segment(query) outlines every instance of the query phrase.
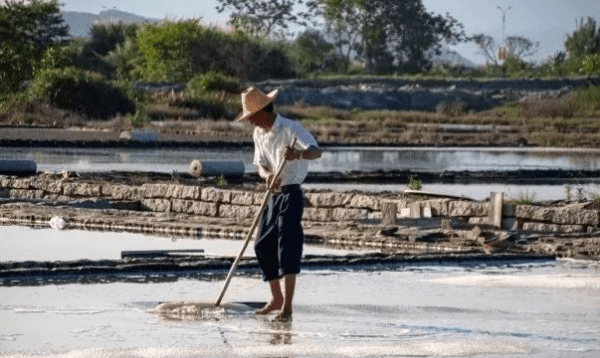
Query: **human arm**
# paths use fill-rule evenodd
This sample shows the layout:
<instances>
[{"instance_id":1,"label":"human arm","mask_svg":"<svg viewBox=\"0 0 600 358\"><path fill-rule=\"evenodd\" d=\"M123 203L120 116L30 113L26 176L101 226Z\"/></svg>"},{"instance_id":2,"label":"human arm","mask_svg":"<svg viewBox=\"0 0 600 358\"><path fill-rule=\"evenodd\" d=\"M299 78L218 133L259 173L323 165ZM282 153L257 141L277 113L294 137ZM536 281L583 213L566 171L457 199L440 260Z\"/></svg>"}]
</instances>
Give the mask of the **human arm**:
<instances>
[{"instance_id":1,"label":"human arm","mask_svg":"<svg viewBox=\"0 0 600 358\"><path fill-rule=\"evenodd\" d=\"M307 160L312 160L317 159L321 157L321 152L320 148L314 145L310 145L307 149L303 150L288 147L286 151L285 156L286 160L296 160L300 159Z\"/></svg>"}]
</instances>

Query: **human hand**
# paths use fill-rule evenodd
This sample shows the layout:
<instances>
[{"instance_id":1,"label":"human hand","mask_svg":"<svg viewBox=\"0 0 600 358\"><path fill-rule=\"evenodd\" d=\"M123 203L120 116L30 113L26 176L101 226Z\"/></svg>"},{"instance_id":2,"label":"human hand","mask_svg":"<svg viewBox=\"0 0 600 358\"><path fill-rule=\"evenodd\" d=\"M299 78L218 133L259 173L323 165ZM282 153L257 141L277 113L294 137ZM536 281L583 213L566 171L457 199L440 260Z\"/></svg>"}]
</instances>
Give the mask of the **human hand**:
<instances>
[{"instance_id":1,"label":"human hand","mask_svg":"<svg viewBox=\"0 0 600 358\"><path fill-rule=\"evenodd\" d=\"M285 159L289 161L294 160L301 159L302 155L302 151L294 149L294 148L287 147L286 150L285 155Z\"/></svg>"},{"instance_id":2,"label":"human hand","mask_svg":"<svg viewBox=\"0 0 600 358\"><path fill-rule=\"evenodd\" d=\"M279 189L279 188L281 184L281 179L280 177L276 177L274 182L272 186L272 189ZM275 176L274 174L270 174L267 179L267 187L270 187L273 180Z\"/></svg>"}]
</instances>

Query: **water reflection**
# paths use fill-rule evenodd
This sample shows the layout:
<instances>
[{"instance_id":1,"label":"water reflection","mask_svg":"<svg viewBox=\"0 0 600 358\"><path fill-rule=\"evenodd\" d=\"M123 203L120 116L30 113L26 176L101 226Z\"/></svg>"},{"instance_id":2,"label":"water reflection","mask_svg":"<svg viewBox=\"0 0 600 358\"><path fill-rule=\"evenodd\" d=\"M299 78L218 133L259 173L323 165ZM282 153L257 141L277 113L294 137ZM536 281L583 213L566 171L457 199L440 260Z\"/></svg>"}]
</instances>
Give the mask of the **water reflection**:
<instances>
[{"instance_id":1,"label":"water reflection","mask_svg":"<svg viewBox=\"0 0 600 358\"><path fill-rule=\"evenodd\" d=\"M341 172L354 171L397 170L429 171L433 172L448 171L464 171L540 169L589 170L600 170L600 150L575 150L524 148L396 148L330 147L324 149L323 155L319 160L311 161L308 169L314 172L337 171ZM195 149L175 148L163 149L83 148L16 148L0 147L0 157L7 159L31 159L37 162L40 171L55 171L68 170L84 172L89 171L151 171L169 173L173 171L187 172L191 160L238 160L243 162L247 172L255 172L252 148Z\"/></svg>"}]
</instances>

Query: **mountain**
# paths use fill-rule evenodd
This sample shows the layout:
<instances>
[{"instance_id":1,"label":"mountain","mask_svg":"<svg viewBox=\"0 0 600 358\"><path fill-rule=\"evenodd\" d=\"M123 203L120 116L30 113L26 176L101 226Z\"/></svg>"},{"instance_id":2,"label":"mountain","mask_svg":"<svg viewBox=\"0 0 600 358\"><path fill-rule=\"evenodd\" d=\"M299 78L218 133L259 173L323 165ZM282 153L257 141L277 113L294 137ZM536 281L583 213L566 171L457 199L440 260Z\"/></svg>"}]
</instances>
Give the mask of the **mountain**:
<instances>
[{"instance_id":1,"label":"mountain","mask_svg":"<svg viewBox=\"0 0 600 358\"><path fill-rule=\"evenodd\" d=\"M66 11L62 12L65 22L70 28L69 34L74 37L88 37L90 26L95 22L106 22L111 21L127 23L138 22L155 22L159 20L147 18L130 13L117 10L105 10L107 11L102 11L98 14L79 12Z\"/></svg>"}]
</instances>

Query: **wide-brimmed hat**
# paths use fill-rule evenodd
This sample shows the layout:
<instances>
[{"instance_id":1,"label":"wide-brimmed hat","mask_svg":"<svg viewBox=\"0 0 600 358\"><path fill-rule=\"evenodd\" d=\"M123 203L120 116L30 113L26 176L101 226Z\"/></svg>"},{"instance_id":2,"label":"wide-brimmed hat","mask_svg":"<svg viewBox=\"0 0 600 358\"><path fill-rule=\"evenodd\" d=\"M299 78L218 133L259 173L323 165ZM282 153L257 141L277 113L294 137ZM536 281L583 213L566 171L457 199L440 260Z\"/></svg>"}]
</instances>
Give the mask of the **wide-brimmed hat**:
<instances>
[{"instance_id":1,"label":"wide-brimmed hat","mask_svg":"<svg viewBox=\"0 0 600 358\"><path fill-rule=\"evenodd\" d=\"M246 119L252 115L258 112L274 101L277 96L279 92L277 89L267 94L254 87L250 87L241 94L243 112L235 118L235 121L241 121Z\"/></svg>"}]
</instances>

